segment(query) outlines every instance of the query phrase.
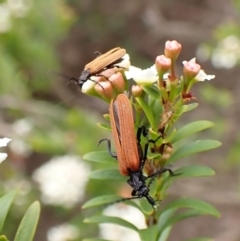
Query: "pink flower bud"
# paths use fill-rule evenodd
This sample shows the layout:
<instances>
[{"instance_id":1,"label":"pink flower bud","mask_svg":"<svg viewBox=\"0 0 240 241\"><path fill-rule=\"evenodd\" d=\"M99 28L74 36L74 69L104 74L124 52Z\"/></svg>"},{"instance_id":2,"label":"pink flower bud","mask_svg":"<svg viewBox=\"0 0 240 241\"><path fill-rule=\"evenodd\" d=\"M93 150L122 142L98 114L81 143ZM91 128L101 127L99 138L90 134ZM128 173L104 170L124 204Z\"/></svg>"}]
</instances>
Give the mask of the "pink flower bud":
<instances>
[{"instance_id":1,"label":"pink flower bud","mask_svg":"<svg viewBox=\"0 0 240 241\"><path fill-rule=\"evenodd\" d=\"M166 57L165 55L159 55L161 56L157 56L155 61L155 65L158 73L166 73L171 67L171 59Z\"/></svg>"},{"instance_id":2,"label":"pink flower bud","mask_svg":"<svg viewBox=\"0 0 240 241\"><path fill-rule=\"evenodd\" d=\"M95 91L103 98L109 101L114 98L114 93L111 83L109 81L105 81L103 82L97 82L99 83L94 86Z\"/></svg>"},{"instance_id":3,"label":"pink flower bud","mask_svg":"<svg viewBox=\"0 0 240 241\"><path fill-rule=\"evenodd\" d=\"M125 82L123 77L121 73L119 72L118 72L114 74L109 77L109 81L110 81L114 89L119 93L123 93L125 89Z\"/></svg>"},{"instance_id":4,"label":"pink flower bud","mask_svg":"<svg viewBox=\"0 0 240 241\"><path fill-rule=\"evenodd\" d=\"M181 51L182 46L177 41L173 40L174 41L167 41L165 44L165 48L164 50L165 56L174 60L176 60Z\"/></svg>"},{"instance_id":5,"label":"pink flower bud","mask_svg":"<svg viewBox=\"0 0 240 241\"><path fill-rule=\"evenodd\" d=\"M188 61L189 62L184 61L184 65L183 72L185 76L188 80L190 80L197 76L200 70L201 70L201 66L194 61L192 60Z\"/></svg>"},{"instance_id":6,"label":"pink flower bud","mask_svg":"<svg viewBox=\"0 0 240 241\"><path fill-rule=\"evenodd\" d=\"M138 85L133 85L132 88L132 93L134 97L140 97L143 93L143 91L142 86Z\"/></svg>"}]
</instances>

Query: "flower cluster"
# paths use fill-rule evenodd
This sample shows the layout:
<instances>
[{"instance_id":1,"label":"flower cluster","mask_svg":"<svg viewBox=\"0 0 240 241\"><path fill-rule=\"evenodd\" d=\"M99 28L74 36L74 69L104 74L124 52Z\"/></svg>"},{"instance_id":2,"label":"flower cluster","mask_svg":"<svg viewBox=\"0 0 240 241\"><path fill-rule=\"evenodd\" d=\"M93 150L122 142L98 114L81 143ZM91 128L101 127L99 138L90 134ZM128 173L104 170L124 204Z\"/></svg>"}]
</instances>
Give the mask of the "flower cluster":
<instances>
[{"instance_id":1,"label":"flower cluster","mask_svg":"<svg viewBox=\"0 0 240 241\"><path fill-rule=\"evenodd\" d=\"M60 205L67 208L71 208L78 203L84 199L85 188L90 170L89 165L83 162L80 157L68 155L61 157L56 157L52 159L48 162L44 164L34 171L33 176L34 180L39 183L42 196L42 201L47 204L54 205Z\"/></svg>"},{"instance_id":2,"label":"flower cluster","mask_svg":"<svg viewBox=\"0 0 240 241\"><path fill-rule=\"evenodd\" d=\"M115 98L118 94L128 90L128 81L132 79L136 83L132 87L132 94L136 97L143 95L143 87L151 87L158 88L165 101L175 102L177 96L176 89L182 89L182 101L188 101L194 98L190 91L193 84L200 81L210 80L216 77L213 75L208 75L202 70L200 65L196 63L196 59L195 58L188 61L183 61L183 77L178 77L175 71L175 63L182 49L181 45L176 41L167 41L165 45L164 54L156 57L155 64L147 69L143 69L130 65L130 59L128 53L123 57L122 61L104 70L96 76L92 76L89 80L84 83L82 87L82 92L91 95L97 96L107 101Z\"/></svg>"}]
</instances>

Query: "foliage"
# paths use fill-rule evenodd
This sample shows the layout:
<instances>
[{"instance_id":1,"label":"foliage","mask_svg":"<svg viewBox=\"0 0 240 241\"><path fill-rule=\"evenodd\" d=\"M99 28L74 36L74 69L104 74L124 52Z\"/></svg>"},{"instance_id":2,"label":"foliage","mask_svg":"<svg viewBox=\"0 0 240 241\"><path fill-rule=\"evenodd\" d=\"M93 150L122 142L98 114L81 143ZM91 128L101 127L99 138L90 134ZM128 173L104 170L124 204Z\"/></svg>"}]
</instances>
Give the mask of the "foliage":
<instances>
[{"instance_id":1,"label":"foliage","mask_svg":"<svg viewBox=\"0 0 240 241\"><path fill-rule=\"evenodd\" d=\"M131 90L125 84L125 92L128 96L132 93L130 98L133 110L135 110L135 125L136 129L140 126L144 125L148 130L148 134L147 138L141 137L141 149L151 140L156 140L148 151L148 159L146 160L144 172L147 176L162 168L178 163L184 158L219 147L221 143L215 140L202 139L194 141L188 138L215 125L211 122L206 120L198 120L184 125L179 128L175 127L181 116L187 112L192 111L197 107L196 99L190 90L194 84L200 81L209 80L215 76L207 76L193 60L184 63L183 74L181 77L177 77L175 70L175 62L182 46L175 41L167 41L165 48L165 55L158 56L154 66L146 70L142 70L131 66L127 69L117 69L116 72L121 72L124 78L125 82L129 79L133 79L137 87L133 86ZM133 230L138 233L142 241L149 240L153 241L157 240L162 241L168 240L172 227L178 222L182 220L197 216L206 215L210 215L216 217L220 217L219 211L211 205L201 200L183 197L185 198L177 198L164 204L160 204L158 209L154 210L144 197L138 203L130 200L125 203L128 205L132 205L138 209L144 214L148 228L140 229L134 224L116 216L108 216L101 214L86 218L83 222L96 224L107 223L116 224ZM203 165L187 165L174 170L175 177L164 173L154 181L149 181L150 193L156 200L162 200L166 199L167 190L172 184L183 178L188 178L210 176L216 174L211 168ZM102 181L112 181L123 182L127 179L119 173L116 161L110 157L108 152L98 152L86 153L83 158L91 162L106 163L105 167L99 170L95 170L90 174L90 178ZM86 202L83 206L83 209L100 206L117 202L122 199L117 195L109 195L98 196ZM108 101L119 94L119 90L113 86L106 89L98 88L98 84L94 91L90 89L88 93L94 93L94 96L98 95ZM106 86L107 79L101 76L98 81ZM105 129L110 128L105 124L99 124ZM112 96L104 95L104 91L109 93L113 93ZM211 240L207 238L199 238L193 240ZM101 239L84 239L87 240L103 240ZM106 119L109 120L108 115L105 115ZM151 222L152 218L156 221Z\"/></svg>"},{"instance_id":2,"label":"foliage","mask_svg":"<svg viewBox=\"0 0 240 241\"><path fill-rule=\"evenodd\" d=\"M36 201L30 206L23 217L21 222L18 228L15 236L14 241L31 241L33 240L36 229L40 214L40 206L39 202ZM11 205L16 194L16 191L11 191L0 198L0 208L1 206L0 215L0 231L2 234L2 229L4 224ZM1 234L0 239L2 241L6 241L8 240L6 236L2 235Z\"/></svg>"}]
</instances>

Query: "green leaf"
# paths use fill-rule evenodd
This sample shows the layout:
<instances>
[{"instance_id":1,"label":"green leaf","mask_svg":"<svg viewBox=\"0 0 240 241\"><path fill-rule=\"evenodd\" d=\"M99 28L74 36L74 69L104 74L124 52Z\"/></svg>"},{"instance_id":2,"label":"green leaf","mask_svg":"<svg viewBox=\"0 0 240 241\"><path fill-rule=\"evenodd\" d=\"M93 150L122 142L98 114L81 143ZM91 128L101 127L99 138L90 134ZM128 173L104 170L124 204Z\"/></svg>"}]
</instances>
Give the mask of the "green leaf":
<instances>
[{"instance_id":1,"label":"green leaf","mask_svg":"<svg viewBox=\"0 0 240 241\"><path fill-rule=\"evenodd\" d=\"M192 142L185 145L181 147L173 153L173 155L169 158L168 163L171 163L184 157L187 156L197 153L205 151L219 147L222 144L218 141L214 140L198 140L193 142Z\"/></svg>"},{"instance_id":2,"label":"green leaf","mask_svg":"<svg viewBox=\"0 0 240 241\"><path fill-rule=\"evenodd\" d=\"M1 206L0 211L0 232L1 232L7 215L14 198L16 194L16 190L14 190L6 194L0 198L0 208Z\"/></svg>"},{"instance_id":3,"label":"green leaf","mask_svg":"<svg viewBox=\"0 0 240 241\"><path fill-rule=\"evenodd\" d=\"M162 230L163 230L163 227L166 226L166 221L170 219L171 217L175 215L175 213L177 210L177 208L173 208L171 209L163 210L159 218L157 226L158 226L158 230ZM159 232L161 236L161 232L159 231Z\"/></svg>"},{"instance_id":4,"label":"green leaf","mask_svg":"<svg viewBox=\"0 0 240 241\"><path fill-rule=\"evenodd\" d=\"M169 227L164 229L164 228L166 225L167 220L168 220L173 216L174 216L177 209L176 209L172 208L174 209L169 209L165 211L165 210L162 212L160 216L157 224L158 228L158 240L165 241L167 241L170 234L171 228L171 226L167 226Z\"/></svg>"},{"instance_id":5,"label":"green leaf","mask_svg":"<svg viewBox=\"0 0 240 241\"><path fill-rule=\"evenodd\" d=\"M96 170L91 172L89 176L89 177L93 179L108 180L125 181L126 181L126 177L125 177L120 174L118 169L102 169L100 170Z\"/></svg>"},{"instance_id":6,"label":"green leaf","mask_svg":"<svg viewBox=\"0 0 240 241\"><path fill-rule=\"evenodd\" d=\"M84 209L98 206L102 206L106 204L113 204L117 202L119 202L125 198L121 197L120 197L116 195L102 195L104 196L99 196L91 199L85 203L82 207L82 209ZM134 202L130 200L126 201L124 201L124 204L130 205L135 207L139 209L141 208Z\"/></svg>"},{"instance_id":7,"label":"green leaf","mask_svg":"<svg viewBox=\"0 0 240 241\"><path fill-rule=\"evenodd\" d=\"M6 238L7 237L3 235L1 236L0 237L0 241L10 241Z\"/></svg>"},{"instance_id":8,"label":"green leaf","mask_svg":"<svg viewBox=\"0 0 240 241\"><path fill-rule=\"evenodd\" d=\"M173 143L177 142L177 141L193 134L197 132L199 132L203 130L211 127L215 124L209 121L203 120L201 121L197 121L186 125L177 131L173 137L173 138L168 140L168 142Z\"/></svg>"},{"instance_id":9,"label":"green leaf","mask_svg":"<svg viewBox=\"0 0 240 241\"><path fill-rule=\"evenodd\" d=\"M197 107L198 107L199 104L197 103L190 103L192 104L184 105L183 104L184 109L183 107L183 113L185 113L191 111Z\"/></svg>"},{"instance_id":10,"label":"green leaf","mask_svg":"<svg viewBox=\"0 0 240 241\"><path fill-rule=\"evenodd\" d=\"M172 226L167 227L169 228L164 229L164 230L161 234L161 235L158 240L159 241L167 241L170 235L170 234L172 227Z\"/></svg>"},{"instance_id":11,"label":"green leaf","mask_svg":"<svg viewBox=\"0 0 240 241\"><path fill-rule=\"evenodd\" d=\"M196 210L187 210L185 211L168 217L168 219L164 219L164 223L161 227L159 230L160 235L166 228L167 230L169 226L173 226L176 223L182 220L193 217L199 216L203 214L202 211ZM177 209L173 209L175 213L176 210ZM162 218L162 214L160 217Z\"/></svg>"},{"instance_id":12,"label":"green leaf","mask_svg":"<svg viewBox=\"0 0 240 241\"><path fill-rule=\"evenodd\" d=\"M150 96L154 99L158 100L160 98L160 94L158 90L152 86L151 87L147 86L142 86L143 90Z\"/></svg>"},{"instance_id":13,"label":"green leaf","mask_svg":"<svg viewBox=\"0 0 240 241\"><path fill-rule=\"evenodd\" d=\"M113 217L109 216L99 215L100 216L95 216L88 218L84 219L83 223L107 223L116 224L133 230L138 232L139 230L136 226L125 220L121 218L117 217Z\"/></svg>"},{"instance_id":14,"label":"green leaf","mask_svg":"<svg viewBox=\"0 0 240 241\"><path fill-rule=\"evenodd\" d=\"M148 227L149 228L139 230L139 234L141 239L141 241L153 241L157 240L158 230L157 225L155 225Z\"/></svg>"},{"instance_id":15,"label":"green leaf","mask_svg":"<svg viewBox=\"0 0 240 241\"><path fill-rule=\"evenodd\" d=\"M178 178L189 177L193 177L210 176L215 175L215 171L209 167L205 166L197 165L190 165L192 166L188 166L182 167L174 171L176 173L180 173L180 175L171 177L170 175L170 178Z\"/></svg>"},{"instance_id":16,"label":"green leaf","mask_svg":"<svg viewBox=\"0 0 240 241\"><path fill-rule=\"evenodd\" d=\"M187 241L214 241L214 239L207 237L197 237L199 238L195 238L186 240Z\"/></svg>"},{"instance_id":17,"label":"green leaf","mask_svg":"<svg viewBox=\"0 0 240 241\"><path fill-rule=\"evenodd\" d=\"M219 212L216 208L209 204L201 200L195 199L186 198L183 198L175 200L174 201L165 206L164 211L169 209L176 208L190 208L198 210L203 212L203 216L205 214L211 215L216 217L220 217L220 213Z\"/></svg>"},{"instance_id":18,"label":"green leaf","mask_svg":"<svg viewBox=\"0 0 240 241\"><path fill-rule=\"evenodd\" d=\"M102 129L104 130L111 131L111 128L109 124L99 123L97 123L97 127L98 126Z\"/></svg>"},{"instance_id":19,"label":"green leaf","mask_svg":"<svg viewBox=\"0 0 240 241\"><path fill-rule=\"evenodd\" d=\"M40 211L40 203L37 201L35 201L28 209L23 218L18 228L14 241L31 241L33 240L37 225L39 219Z\"/></svg>"},{"instance_id":20,"label":"green leaf","mask_svg":"<svg viewBox=\"0 0 240 241\"><path fill-rule=\"evenodd\" d=\"M134 98L136 99L136 100L143 110L149 122L151 127L155 127L155 120L153 115L152 110L149 105L145 102L145 100L139 97Z\"/></svg>"},{"instance_id":21,"label":"green leaf","mask_svg":"<svg viewBox=\"0 0 240 241\"><path fill-rule=\"evenodd\" d=\"M86 239L81 240L84 241L112 241L110 240L103 239L95 238L88 238Z\"/></svg>"},{"instance_id":22,"label":"green leaf","mask_svg":"<svg viewBox=\"0 0 240 241\"><path fill-rule=\"evenodd\" d=\"M88 153L83 156L83 159L89 161L101 163L118 164L116 160L112 157L110 155L107 151L100 151L96 152L92 152Z\"/></svg>"}]
</instances>

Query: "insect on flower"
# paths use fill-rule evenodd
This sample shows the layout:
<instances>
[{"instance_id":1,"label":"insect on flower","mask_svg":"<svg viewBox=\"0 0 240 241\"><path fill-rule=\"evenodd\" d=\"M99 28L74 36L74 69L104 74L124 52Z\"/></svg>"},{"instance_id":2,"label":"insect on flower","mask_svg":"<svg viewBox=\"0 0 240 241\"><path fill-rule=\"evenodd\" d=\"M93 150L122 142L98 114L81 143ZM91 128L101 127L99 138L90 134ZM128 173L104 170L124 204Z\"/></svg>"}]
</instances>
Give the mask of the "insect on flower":
<instances>
[{"instance_id":1,"label":"insect on flower","mask_svg":"<svg viewBox=\"0 0 240 241\"><path fill-rule=\"evenodd\" d=\"M116 153L112 153L111 148L111 143L109 139L102 139L99 143L103 141L107 141L109 151L110 155L118 160L120 173L125 176L129 176L127 182L133 189L131 195L133 197L125 198L118 201L123 201L145 197L155 210L157 206L156 201L150 196L149 191L150 191L149 186L154 178L167 171L172 175L177 175L172 172L172 170L167 168L163 168L148 176L144 176L143 171L144 166L147 159L148 143L146 145L143 152L140 142L140 138L142 133L145 128L139 128L137 132L137 139L134 130L134 122L131 104L127 96L123 94L119 94L115 101L112 100L110 106L110 122L112 130L113 137L116 150ZM146 181L147 179L151 179L147 185ZM149 142L154 142L153 140L149 140Z\"/></svg>"},{"instance_id":2,"label":"insect on flower","mask_svg":"<svg viewBox=\"0 0 240 241\"><path fill-rule=\"evenodd\" d=\"M90 77L93 76L97 76L102 74L100 74L103 70L114 67L112 66L116 66L117 68L117 63L119 63L122 61L122 57L126 54L126 50L122 48L118 47L117 47L110 50L104 54L100 54L99 56L89 63L85 65L84 69L81 74L78 80L73 78L70 79L74 81L80 86L80 89L84 83L89 79L91 80ZM92 80L93 82L95 81L93 80Z\"/></svg>"}]
</instances>

